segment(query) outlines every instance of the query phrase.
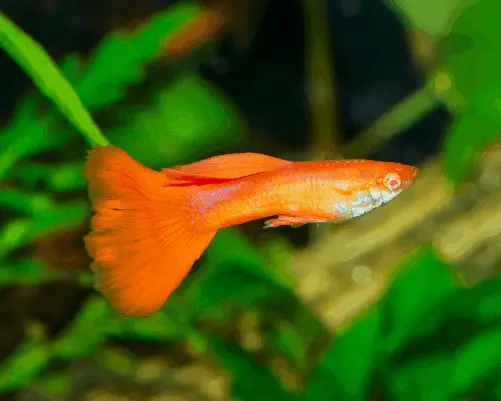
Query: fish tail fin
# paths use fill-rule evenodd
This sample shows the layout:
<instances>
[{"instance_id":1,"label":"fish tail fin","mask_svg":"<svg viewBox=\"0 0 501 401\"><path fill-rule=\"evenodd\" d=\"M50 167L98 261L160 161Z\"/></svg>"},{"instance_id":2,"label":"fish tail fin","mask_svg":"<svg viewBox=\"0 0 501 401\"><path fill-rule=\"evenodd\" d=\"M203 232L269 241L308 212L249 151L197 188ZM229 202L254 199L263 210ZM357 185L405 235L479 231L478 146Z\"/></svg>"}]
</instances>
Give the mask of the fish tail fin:
<instances>
[{"instance_id":1,"label":"fish tail fin","mask_svg":"<svg viewBox=\"0 0 501 401\"><path fill-rule=\"evenodd\" d=\"M93 148L90 152L84 168L84 173L89 185L89 194L95 213L91 220L91 233L84 238L87 251L94 261L90 266L96 277L96 287L108 300L113 308L129 316L142 317L148 316L160 309L167 298L179 285L189 272L193 264L201 255L214 237L216 231L204 231L203 225L196 225L194 221L198 212L189 208L187 201L187 187L166 187L164 174L147 168L133 159L123 150L110 146Z\"/></svg>"}]
</instances>

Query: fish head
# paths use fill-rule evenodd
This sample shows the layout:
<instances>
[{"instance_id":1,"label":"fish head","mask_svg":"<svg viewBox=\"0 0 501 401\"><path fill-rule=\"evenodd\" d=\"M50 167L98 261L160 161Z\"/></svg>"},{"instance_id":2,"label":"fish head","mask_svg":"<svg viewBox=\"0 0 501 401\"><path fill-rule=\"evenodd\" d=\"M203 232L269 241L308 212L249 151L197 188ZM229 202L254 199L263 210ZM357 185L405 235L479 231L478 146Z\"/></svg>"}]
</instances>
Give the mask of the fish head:
<instances>
[{"instance_id":1,"label":"fish head","mask_svg":"<svg viewBox=\"0 0 501 401\"><path fill-rule=\"evenodd\" d=\"M358 163L352 172L352 184L346 200L335 204L336 211L341 217L347 219L357 217L363 215L380 206L391 201L406 189L411 186L416 179L419 173L419 169L415 167L396 163L368 161L363 161L366 163Z\"/></svg>"}]
</instances>

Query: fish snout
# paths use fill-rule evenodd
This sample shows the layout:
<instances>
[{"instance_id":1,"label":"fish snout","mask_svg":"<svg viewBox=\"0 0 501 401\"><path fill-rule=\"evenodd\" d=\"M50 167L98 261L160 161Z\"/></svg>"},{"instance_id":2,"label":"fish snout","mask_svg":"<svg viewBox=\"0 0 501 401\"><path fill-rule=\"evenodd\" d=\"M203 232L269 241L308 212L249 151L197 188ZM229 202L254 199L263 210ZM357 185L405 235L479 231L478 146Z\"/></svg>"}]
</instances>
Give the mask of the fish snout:
<instances>
[{"instance_id":1,"label":"fish snout","mask_svg":"<svg viewBox=\"0 0 501 401\"><path fill-rule=\"evenodd\" d=\"M419 174L419 169L416 167L412 167L411 175L410 179L413 183L414 182Z\"/></svg>"}]
</instances>

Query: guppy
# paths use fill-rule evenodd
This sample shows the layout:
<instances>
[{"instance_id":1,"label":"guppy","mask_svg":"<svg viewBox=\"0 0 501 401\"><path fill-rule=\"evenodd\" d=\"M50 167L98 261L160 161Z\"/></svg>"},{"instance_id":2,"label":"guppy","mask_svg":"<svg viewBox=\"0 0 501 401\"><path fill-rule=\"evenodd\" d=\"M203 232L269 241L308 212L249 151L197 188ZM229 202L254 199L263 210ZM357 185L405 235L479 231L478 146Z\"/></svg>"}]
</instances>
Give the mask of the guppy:
<instances>
[{"instance_id":1,"label":"guppy","mask_svg":"<svg viewBox=\"0 0 501 401\"><path fill-rule=\"evenodd\" d=\"M195 261L200 257L219 229L262 218L277 217L266 220L265 227L291 226L347 220L364 214L392 200L413 183L419 172L418 168L397 163L366 160L338 160L293 162L257 153L246 153L222 155L185 165L155 171L137 162L121 149L111 146L91 149L83 171L89 185L89 196L95 213L91 220L91 232L84 239L87 251L93 259L91 266L96 278L96 288L101 291L115 309L128 316L145 317L156 312L187 275Z\"/></svg>"}]
</instances>

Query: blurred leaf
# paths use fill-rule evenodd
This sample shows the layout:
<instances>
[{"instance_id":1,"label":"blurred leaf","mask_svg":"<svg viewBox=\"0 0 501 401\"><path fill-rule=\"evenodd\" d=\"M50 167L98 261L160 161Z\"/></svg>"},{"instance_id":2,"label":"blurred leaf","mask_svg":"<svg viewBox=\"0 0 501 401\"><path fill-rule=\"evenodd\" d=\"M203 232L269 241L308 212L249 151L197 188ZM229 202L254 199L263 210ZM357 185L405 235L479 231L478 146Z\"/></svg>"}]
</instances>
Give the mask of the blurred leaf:
<instances>
[{"instance_id":1,"label":"blurred leaf","mask_svg":"<svg viewBox=\"0 0 501 401\"><path fill-rule=\"evenodd\" d=\"M234 375L230 393L232 397L238 398L243 401L287 401L294 400L298 401L299 397L283 388L280 383L267 367L259 365L251 356L235 344L229 343L225 343L216 339L212 339L210 343L214 359L216 360Z\"/></svg>"},{"instance_id":2,"label":"blurred leaf","mask_svg":"<svg viewBox=\"0 0 501 401\"><path fill-rule=\"evenodd\" d=\"M274 236L270 236L268 240L260 248L273 271L276 278L283 286L288 288L292 291L297 289L297 280L295 276L291 274L289 269L290 263L294 256L294 247L290 241L284 237Z\"/></svg>"},{"instance_id":3,"label":"blurred leaf","mask_svg":"<svg viewBox=\"0 0 501 401\"><path fill-rule=\"evenodd\" d=\"M414 28L418 28L425 31L431 35L436 36L440 36L447 33L460 6L464 4L463 0L442 0L437 2L436 0L422 0L418 1L410 0L385 0L389 7L404 17L407 27L409 24ZM433 12L429 12L432 8Z\"/></svg>"},{"instance_id":4,"label":"blurred leaf","mask_svg":"<svg viewBox=\"0 0 501 401\"><path fill-rule=\"evenodd\" d=\"M104 137L88 112L82 104L80 99L67 80L47 53L35 40L21 30L2 13L0 13L0 43L2 47L20 66L30 77L37 86L48 98L52 100L73 125L84 135L90 144L104 146L109 144Z\"/></svg>"},{"instance_id":5,"label":"blurred leaf","mask_svg":"<svg viewBox=\"0 0 501 401\"><path fill-rule=\"evenodd\" d=\"M307 342L301 337L296 328L289 324L283 323L278 325L266 334L272 346L280 353L296 366L300 368L303 368L306 362L307 352Z\"/></svg>"},{"instance_id":6,"label":"blurred leaf","mask_svg":"<svg viewBox=\"0 0 501 401\"><path fill-rule=\"evenodd\" d=\"M419 359L415 362L409 363L400 369L395 368L389 371L388 382L392 391L397 399L413 401L452 401L465 394L482 386L482 382L495 382L501 365L501 329L497 328L489 331L482 332L470 341L460 346L454 351L448 354L436 355Z\"/></svg>"},{"instance_id":7,"label":"blurred leaf","mask_svg":"<svg viewBox=\"0 0 501 401\"><path fill-rule=\"evenodd\" d=\"M179 75L165 87L161 88L155 93L152 104L140 110L123 109L118 113L119 128L111 131L109 135L114 144L127 150L132 157L153 167L164 167L198 159L207 154L241 143L245 138L245 128L233 105L206 81L195 73L187 72ZM141 141L136 140L140 137Z\"/></svg>"},{"instance_id":8,"label":"blurred leaf","mask_svg":"<svg viewBox=\"0 0 501 401\"><path fill-rule=\"evenodd\" d=\"M109 332L110 335L126 338L129 337L146 341L167 342L186 338L190 330L190 326L186 323L181 322L172 315L167 314L162 311L146 318L140 319L131 318L127 317L123 317L113 324Z\"/></svg>"},{"instance_id":9,"label":"blurred leaf","mask_svg":"<svg viewBox=\"0 0 501 401\"><path fill-rule=\"evenodd\" d=\"M3 129L0 136L0 179L3 178L17 161L38 151L50 148L57 141L64 143L59 136L52 136L48 134L48 127L51 122L50 116L42 117L37 117L36 109L38 104L35 97L30 96L25 99L17 108L14 116L11 121L9 126Z\"/></svg>"},{"instance_id":10,"label":"blurred leaf","mask_svg":"<svg viewBox=\"0 0 501 401\"><path fill-rule=\"evenodd\" d=\"M113 347L101 347L100 351L96 353L96 358L99 363L105 368L116 373L124 375L130 375L134 374L137 369L138 361L136 357L131 353L121 348Z\"/></svg>"},{"instance_id":11,"label":"blurred leaf","mask_svg":"<svg viewBox=\"0 0 501 401\"><path fill-rule=\"evenodd\" d=\"M46 373L41 376L33 387L39 392L49 395L51 400L55 397L60 397L66 395L69 391L71 387L71 378L70 373L63 371L53 371L55 372Z\"/></svg>"},{"instance_id":12,"label":"blurred leaf","mask_svg":"<svg viewBox=\"0 0 501 401\"><path fill-rule=\"evenodd\" d=\"M18 248L26 245L35 238L60 230L64 230L84 223L88 216L89 210L87 203L83 200L71 201L61 204L57 204L50 198L43 194L23 194L16 191L10 191L6 190L0 192L1 198L0 205L28 214L29 218L11 219L5 224L0 231L0 262L11 252Z\"/></svg>"},{"instance_id":13,"label":"blurred leaf","mask_svg":"<svg viewBox=\"0 0 501 401\"><path fill-rule=\"evenodd\" d=\"M89 209L86 201L80 200L60 204L43 211L35 209L31 218L10 219L0 230L0 262L11 252L18 248L26 245L34 239L54 232L58 230L65 230L82 224L88 219Z\"/></svg>"},{"instance_id":14,"label":"blurred leaf","mask_svg":"<svg viewBox=\"0 0 501 401\"><path fill-rule=\"evenodd\" d=\"M442 69L450 75L450 83L451 89L456 89L467 99L470 104L476 104L482 97L485 104L487 94L492 100L492 93L488 95L489 89L493 84L498 86L501 79L499 72L501 67L501 44L499 39L498 16L501 12L501 3L496 0L477 0L468 2L454 23L450 35L440 42L438 48L439 53L438 58ZM499 99L499 92L495 96Z\"/></svg>"},{"instance_id":15,"label":"blurred leaf","mask_svg":"<svg viewBox=\"0 0 501 401\"><path fill-rule=\"evenodd\" d=\"M112 323L112 311L104 299L99 296L92 296L86 302L78 314L61 335L57 338L53 344L54 352L55 356L62 359L72 359L86 356L95 352L106 337L109 329Z\"/></svg>"},{"instance_id":16,"label":"blurred leaf","mask_svg":"<svg viewBox=\"0 0 501 401\"><path fill-rule=\"evenodd\" d=\"M40 163L28 163L18 167L14 175L21 183L23 187L33 187L42 181L51 192L67 192L85 189L87 184L83 175L83 162L79 161L66 164L51 165Z\"/></svg>"},{"instance_id":17,"label":"blurred leaf","mask_svg":"<svg viewBox=\"0 0 501 401\"><path fill-rule=\"evenodd\" d=\"M407 338L414 328L420 325L422 320L429 314L433 314L436 307L458 288L455 280L449 271L449 267L439 259L431 246L421 248L405 259L396 270L397 276L380 302L381 314L383 321L382 329L383 329L384 348L388 356L404 344Z\"/></svg>"},{"instance_id":18,"label":"blurred leaf","mask_svg":"<svg viewBox=\"0 0 501 401\"><path fill-rule=\"evenodd\" d=\"M179 4L174 4L168 7L163 11L158 13L133 33L117 32L109 34L100 44L92 55L82 77L75 76L73 82L79 94L88 108L92 110L103 108L124 98L126 87L137 82L144 78L144 69L148 63L154 60L161 52L165 38L174 34L186 23L201 11L195 2L184 2ZM74 69L75 60L70 59L67 68L70 70Z\"/></svg>"},{"instance_id":19,"label":"blurred leaf","mask_svg":"<svg viewBox=\"0 0 501 401\"><path fill-rule=\"evenodd\" d=\"M29 216L35 216L40 213L43 213L55 207L53 200L47 194L41 193L25 193L14 190L0 190L0 207L13 211L20 212Z\"/></svg>"},{"instance_id":20,"label":"blurred leaf","mask_svg":"<svg viewBox=\"0 0 501 401\"><path fill-rule=\"evenodd\" d=\"M8 265L4 264L0 264L0 286L9 284L22 285L39 284L45 281L54 280L58 278L60 274L47 268L41 260L34 258L24 258Z\"/></svg>"},{"instance_id":21,"label":"blurred leaf","mask_svg":"<svg viewBox=\"0 0 501 401\"><path fill-rule=\"evenodd\" d=\"M390 390L396 400L415 401L448 401L451 391L451 382L454 376L455 362L451 355L435 355L407 365L399 369L395 368L389 371L389 376L387 380Z\"/></svg>"},{"instance_id":22,"label":"blurred leaf","mask_svg":"<svg viewBox=\"0 0 501 401\"><path fill-rule=\"evenodd\" d=\"M288 292L287 288L283 286L274 276L273 271L264 265L256 249L252 247L238 230L226 229L218 232L205 254L205 265L193 278L186 290L186 298L198 315L222 302L232 301L240 305L248 306L264 299L272 294Z\"/></svg>"},{"instance_id":23,"label":"blurred leaf","mask_svg":"<svg viewBox=\"0 0 501 401\"><path fill-rule=\"evenodd\" d=\"M5 224L0 231L0 262L13 250L25 244L29 241L30 235L33 231L33 222L29 219L12 219Z\"/></svg>"},{"instance_id":24,"label":"blurred leaf","mask_svg":"<svg viewBox=\"0 0 501 401\"><path fill-rule=\"evenodd\" d=\"M440 315L440 319L444 320L457 317L467 317L476 320L482 325L490 325L501 321L501 277L487 280L471 288L467 288L461 289L450 296L440 309L436 309L435 313Z\"/></svg>"},{"instance_id":25,"label":"blurred leaf","mask_svg":"<svg viewBox=\"0 0 501 401\"><path fill-rule=\"evenodd\" d=\"M27 340L20 345L0 366L0 394L7 393L29 384L34 380L39 373L45 368L49 361L50 355L49 345L33 340Z\"/></svg>"},{"instance_id":26,"label":"blurred leaf","mask_svg":"<svg viewBox=\"0 0 501 401\"><path fill-rule=\"evenodd\" d=\"M452 384L455 394L463 394L470 389L480 385L482 381L488 378L489 373L494 371L495 368L499 369L501 365L501 327L481 333L477 336L456 354L454 375L452 377Z\"/></svg>"},{"instance_id":27,"label":"blurred leaf","mask_svg":"<svg viewBox=\"0 0 501 401\"><path fill-rule=\"evenodd\" d=\"M456 185L465 180L472 169L478 162L480 156L487 146L497 138L501 140L501 122L496 122L480 115L471 108L460 115L456 117L449 128L444 141L442 155L445 173L450 180Z\"/></svg>"},{"instance_id":28,"label":"blurred leaf","mask_svg":"<svg viewBox=\"0 0 501 401\"><path fill-rule=\"evenodd\" d=\"M379 351L379 343L381 342L379 309L372 308L361 316L348 328L334 339L314 373L308 385L305 395L304 400L309 401L335 401L339 400L362 401L367 399L368 388Z\"/></svg>"}]
</instances>

